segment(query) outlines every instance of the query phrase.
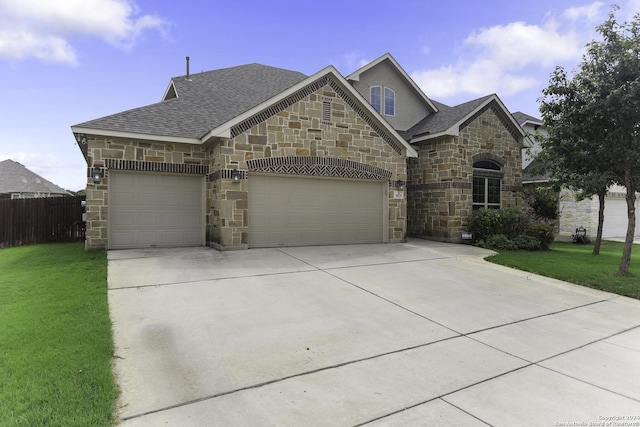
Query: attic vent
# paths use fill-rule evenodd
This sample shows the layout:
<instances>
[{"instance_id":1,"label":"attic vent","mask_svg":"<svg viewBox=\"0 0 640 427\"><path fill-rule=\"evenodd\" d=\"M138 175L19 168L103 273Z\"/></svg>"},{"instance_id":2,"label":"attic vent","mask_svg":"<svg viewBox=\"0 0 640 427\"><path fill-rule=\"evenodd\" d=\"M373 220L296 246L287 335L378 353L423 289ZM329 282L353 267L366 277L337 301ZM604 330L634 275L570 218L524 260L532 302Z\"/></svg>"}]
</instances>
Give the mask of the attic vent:
<instances>
[{"instance_id":1,"label":"attic vent","mask_svg":"<svg viewBox=\"0 0 640 427\"><path fill-rule=\"evenodd\" d=\"M326 101L324 101L322 107L322 122L327 123L331 121L331 103Z\"/></svg>"}]
</instances>

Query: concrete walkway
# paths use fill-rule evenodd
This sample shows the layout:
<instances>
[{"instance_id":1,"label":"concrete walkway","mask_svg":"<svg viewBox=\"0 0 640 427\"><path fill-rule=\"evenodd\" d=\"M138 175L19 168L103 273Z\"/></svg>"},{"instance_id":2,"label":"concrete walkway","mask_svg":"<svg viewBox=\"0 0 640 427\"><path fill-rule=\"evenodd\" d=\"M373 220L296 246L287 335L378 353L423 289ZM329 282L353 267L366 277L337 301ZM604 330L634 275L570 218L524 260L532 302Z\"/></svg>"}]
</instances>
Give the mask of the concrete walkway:
<instances>
[{"instance_id":1,"label":"concrete walkway","mask_svg":"<svg viewBox=\"0 0 640 427\"><path fill-rule=\"evenodd\" d=\"M411 240L407 244L310 247L221 252L206 248L109 251L109 301L116 347L115 372L122 392L118 407L123 426L356 426L450 425L455 426L553 426L614 421L608 417L630 417L626 422L640 422L640 301L598 291L490 264L481 259L491 252L470 246Z\"/></svg>"}]
</instances>

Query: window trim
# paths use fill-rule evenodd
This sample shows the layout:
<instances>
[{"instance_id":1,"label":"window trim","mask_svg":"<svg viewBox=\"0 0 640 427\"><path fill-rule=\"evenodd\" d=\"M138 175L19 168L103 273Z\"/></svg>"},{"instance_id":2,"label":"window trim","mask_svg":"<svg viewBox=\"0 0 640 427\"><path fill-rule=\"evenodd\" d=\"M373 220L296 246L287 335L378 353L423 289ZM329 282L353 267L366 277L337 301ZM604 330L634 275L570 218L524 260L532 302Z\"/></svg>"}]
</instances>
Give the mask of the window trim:
<instances>
[{"instance_id":1,"label":"window trim","mask_svg":"<svg viewBox=\"0 0 640 427\"><path fill-rule=\"evenodd\" d=\"M500 164L492 160L484 159L474 162L473 167L472 200L472 210L483 209L501 209L502 205L502 180L504 176L504 173ZM489 202L489 185L490 181L497 181L498 187L498 202ZM476 180L482 180L484 185L483 194L482 192L483 202L475 202L476 190ZM482 168L481 166L486 164L490 162L490 168Z\"/></svg>"},{"instance_id":2,"label":"window trim","mask_svg":"<svg viewBox=\"0 0 640 427\"><path fill-rule=\"evenodd\" d=\"M476 202L473 196L476 196L475 190L476 188L475 181L472 187L473 194L472 195L472 210L483 209L501 209L502 205L502 197L501 193L502 189L502 179L493 177L481 176L474 176L473 179L476 180L482 180L484 189L482 194L483 198L483 202ZM489 202L489 181L497 181L498 187L498 202Z\"/></svg>"},{"instance_id":3,"label":"window trim","mask_svg":"<svg viewBox=\"0 0 640 427\"><path fill-rule=\"evenodd\" d=\"M370 103L371 105L377 112L382 114L382 109L384 104L383 97L383 87L379 85L375 85L377 86L371 86L370 89ZM378 96L378 101L377 108L375 103L374 102L374 91L376 88L379 92L377 96Z\"/></svg>"},{"instance_id":4,"label":"window trim","mask_svg":"<svg viewBox=\"0 0 640 427\"><path fill-rule=\"evenodd\" d=\"M396 105L396 91L386 86L379 85L375 85L370 87L370 95L369 100L370 104L376 111L382 115L390 117L395 117ZM387 99L387 91L391 94L390 98L393 100L392 109L392 113L387 112L387 107L386 103ZM377 102L374 103L374 91L378 92L377 97Z\"/></svg>"},{"instance_id":5,"label":"window trim","mask_svg":"<svg viewBox=\"0 0 640 427\"><path fill-rule=\"evenodd\" d=\"M384 112L383 114L387 116L394 117L395 117L395 108L396 110L395 96L396 94L394 90L390 88L385 86L383 90L384 95L383 100ZM391 97L393 101L393 106L392 104L393 111L391 114L387 112L387 90L392 95Z\"/></svg>"}]
</instances>

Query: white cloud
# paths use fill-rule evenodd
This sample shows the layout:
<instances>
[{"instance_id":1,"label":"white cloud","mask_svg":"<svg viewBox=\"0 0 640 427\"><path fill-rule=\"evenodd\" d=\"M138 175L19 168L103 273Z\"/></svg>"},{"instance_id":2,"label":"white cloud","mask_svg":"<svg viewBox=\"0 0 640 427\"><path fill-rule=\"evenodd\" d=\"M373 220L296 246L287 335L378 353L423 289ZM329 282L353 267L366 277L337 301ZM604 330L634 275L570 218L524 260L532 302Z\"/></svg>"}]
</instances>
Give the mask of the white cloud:
<instances>
[{"instance_id":1,"label":"white cloud","mask_svg":"<svg viewBox=\"0 0 640 427\"><path fill-rule=\"evenodd\" d=\"M57 62L74 65L77 61L76 53L68 40L76 36L86 36L99 38L115 46L126 49L133 47L138 39L145 30L153 29L162 31L166 25L166 21L156 15L140 15L138 8L132 0L68 0L62 1L40 0L0 0L0 58L19 60L32 57L48 62Z\"/></svg>"},{"instance_id":2,"label":"white cloud","mask_svg":"<svg viewBox=\"0 0 640 427\"><path fill-rule=\"evenodd\" d=\"M352 52L347 54L343 55L344 60L348 68L348 73L350 73L357 70L371 62L372 60L365 58L361 52Z\"/></svg>"},{"instance_id":3,"label":"white cloud","mask_svg":"<svg viewBox=\"0 0 640 427\"><path fill-rule=\"evenodd\" d=\"M568 9L558 16L548 15L544 22L536 24L521 22L514 22L476 30L467 37L461 47L457 61L437 69L424 69L412 73L412 77L428 96L444 98L462 94L478 96L494 93L507 96L516 94L543 85L554 67L560 64L575 64L582 56L585 44L594 37L595 22L602 22L606 14L602 2L598 1L584 6Z\"/></svg>"},{"instance_id":4,"label":"white cloud","mask_svg":"<svg viewBox=\"0 0 640 427\"><path fill-rule=\"evenodd\" d=\"M563 17L572 21L586 20L590 22L597 22L601 19L604 3L599 1L597 1L591 4L583 6L570 8L564 11Z\"/></svg>"}]
</instances>

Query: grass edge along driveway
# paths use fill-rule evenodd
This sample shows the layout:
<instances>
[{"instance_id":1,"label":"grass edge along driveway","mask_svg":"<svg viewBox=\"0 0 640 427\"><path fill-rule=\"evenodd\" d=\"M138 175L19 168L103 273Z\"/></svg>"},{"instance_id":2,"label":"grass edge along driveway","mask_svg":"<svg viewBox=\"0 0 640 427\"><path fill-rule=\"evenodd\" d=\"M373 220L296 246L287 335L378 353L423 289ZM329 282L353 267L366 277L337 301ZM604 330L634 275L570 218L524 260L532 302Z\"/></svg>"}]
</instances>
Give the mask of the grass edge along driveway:
<instances>
[{"instance_id":1,"label":"grass edge along driveway","mask_svg":"<svg viewBox=\"0 0 640 427\"><path fill-rule=\"evenodd\" d=\"M485 258L490 262L589 287L633 298L640 299L640 245L635 245L632 252L631 267L627 276L618 276L617 273L622 254L624 243L609 241L603 241L599 255L592 255L593 244L584 245L562 242L552 243L550 251L529 252L525 251L505 252Z\"/></svg>"},{"instance_id":2,"label":"grass edge along driveway","mask_svg":"<svg viewBox=\"0 0 640 427\"><path fill-rule=\"evenodd\" d=\"M107 301L107 260L105 251L86 252L82 243L47 244L0 249L0 379L0 426L112 426L115 422L115 403L118 393L113 377L111 362L114 350Z\"/></svg>"}]
</instances>

